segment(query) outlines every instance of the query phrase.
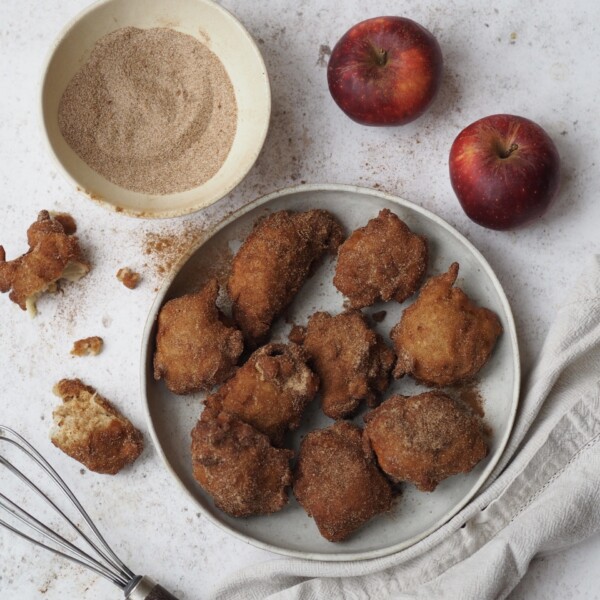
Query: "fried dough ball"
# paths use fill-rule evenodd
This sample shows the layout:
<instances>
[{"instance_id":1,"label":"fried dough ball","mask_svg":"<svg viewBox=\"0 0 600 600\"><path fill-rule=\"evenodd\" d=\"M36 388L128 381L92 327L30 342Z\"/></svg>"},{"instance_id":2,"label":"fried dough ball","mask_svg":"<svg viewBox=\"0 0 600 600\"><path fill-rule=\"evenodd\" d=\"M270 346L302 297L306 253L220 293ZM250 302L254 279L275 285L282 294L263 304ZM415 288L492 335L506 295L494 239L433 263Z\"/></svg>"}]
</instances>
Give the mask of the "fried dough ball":
<instances>
[{"instance_id":1,"label":"fried dough ball","mask_svg":"<svg viewBox=\"0 0 600 600\"><path fill-rule=\"evenodd\" d=\"M206 407L217 412L224 411L241 419L269 437L276 446L282 445L285 432L299 428L303 412L318 390L319 379L306 364L306 354L298 345L271 343L255 351L244 365L219 389L205 400Z\"/></svg>"},{"instance_id":2,"label":"fried dough ball","mask_svg":"<svg viewBox=\"0 0 600 600\"><path fill-rule=\"evenodd\" d=\"M308 433L302 442L294 477L293 491L299 503L314 520L322 536L332 542L342 541L372 518L391 509L393 497L391 486L377 467L372 452L363 446L361 428L346 421L338 421L330 427Z\"/></svg>"},{"instance_id":3,"label":"fried dough ball","mask_svg":"<svg viewBox=\"0 0 600 600\"><path fill-rule=\"evenodd\" d=\"M364 432L365 439L375 452L380 468L393 479L413 483L420 491L433 491L441 481L456 474L470 472L488 453L481 420L468 409L443 393L436 391L410 397L396 396L391 397L364 417L366 425Z\"/></svg>"},{"instance_id":4,"label":"fried dough ball","mask_svg":"<svg viewBox=\"0 0 600 600\"><path fill-rule=\"evenodd\" d=\"M104 474L115 474L127 465L135 461L143 450L143 440L141 432L107 400L98 394L94 388L86 385L79 379L63 379L56 384L53 391L58 396L62 398L63 403L52 412L55 426L51 433L51 440L54 445L68 455L86 466L89 470Z\"/></svg>"},{"instance_id":5,"label":"fried dough ball","mask_svg":"<svg viewBox=\"0 0 600 600\"><path fill-rule=\"evenodd\" d=\"M432 386L449 386L469 380L482 368L489 358L497 339L502 332L502 326L496 314L490 310L476 306L461 289L453 286L459 271L459 263L453 263L447 273L429 279L423 287L416 301L404 311L400 321L390 332L398 358L394 373L397 379L408 373L422 383Z\"/></svg>"},{"instance_id":6,"label":"fried dough ball","mask_svg":"<svg viewBox=\"0 0 600 600\"><path fill-rule=\"evenodd\" d=\"M208 282L200 291L170 300L162 308L158 317L158 330L156 338L156 351L154 357L154 376L156 380L163 378L168 388L175 394L186 394L209 389L215 385L221 383L232 374L237 361L243 350L243 339L240 331L225 322L225 318L215 305L219 288L216 278Z\"/></svg>"},{"instance_id":7,"label":"fried dough ball","mask_svg":"<svg viewBox=\"0 0 600 600\"><path fill-rule=\"evenodd\" d=\"M322 409L325 414L335 420L354 414L363 399L370 406L376 406L377 396L386 390L390 381L390 374L395 358L394 352L386 345L381 336L370 329L364 316L360 311L350 311L333 316L325 312L317 312L310 317L304 336L303 347L311 358L311 362L320 378Z\"/></svg>"},{"instance_id":8,"label":"fried dough ball","mask_svg":"<svg viewBox=\"0 0 600 600\"><path fill-rule=\"evenodd\" d=\"M279 211L260 221L242 245L232 262L232 270L228 282L228 292L233 304L233 315L249 344L255 346L264 340L274 320L291 302L309 275L313 267L326 252L335 253L344 237L342 227L331 214L324 210L310 210L306 212Z\"/></svg>"},{"instance_id":9,"label":"fried dough ball","mask_svg":"<svg viewBox=\"0 0 600 600\"><path fill-rule=\"evenodd\" d=\"M44 292L57 292L59 280L76 281L88 273L90 269L90 265L83 256L77 237L73 234L75 230L74 221L70 215L60 214L53 216L44 209L38 215L37 221L28 228L27 235L29 249L27 253L11 261L6 261L5 249L0 245L0 292L5 293L10 290L9 298L33 316L37 314L36 301Z\"/></svg>"},{"instance_id":10,"label":"fried dough ball","mask_svg":"<svg viewBox=\"0 0 600 600\"><path fill-rule=\"evenodd\" d=\"M253 427L226 413L215 414L209 410L205 410L192 432L192 443L191 447L194 477L206 492L211 495L217 507L231 516L240 517L272 513L281 510L288 502L287 488L293 482L289 463L294 451L272 447L267 436L257 431Z\"/></svg>"},{"instance_id":11,"label":"fried dough ball","mask_svg":"<svg viewBox=\"0 0 600 600\"><path fill-rule=\"evenodd\" d=\"M352 308L363 308L381 300L386 301L393 299L401 303L416 292L426 270L428 257L427 243L424 237L412 233L406 224L388 209L383 209L376 218L371 219L366 226L355 230L339 249L336 270L333 282L336 288L347 297Z\"/></svg>"}]
</instances>

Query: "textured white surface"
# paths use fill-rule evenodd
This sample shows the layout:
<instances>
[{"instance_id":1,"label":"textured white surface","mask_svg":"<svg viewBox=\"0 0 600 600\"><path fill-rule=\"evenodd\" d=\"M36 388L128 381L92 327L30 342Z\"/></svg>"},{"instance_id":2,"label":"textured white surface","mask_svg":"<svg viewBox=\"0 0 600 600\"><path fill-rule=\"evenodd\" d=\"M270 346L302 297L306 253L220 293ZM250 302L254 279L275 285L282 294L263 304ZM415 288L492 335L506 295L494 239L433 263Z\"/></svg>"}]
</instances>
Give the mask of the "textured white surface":
<instances>
[{"instance_id":1,"label":"textured white surface","mask_svg":"<svg viewBox=\"0 0 600 600\"><path fill-rule=\"evenodd\" d=\"M66 287L63 295L39 302L40 316L32 321L5 297L0 298L0 420L19 429L44 451L74 489L115 548L134 570L147 572L185 600L206 598L209 586L237 568L273 557L233 539L199 517L171 482L150 445L134 467L113 478L89 473L48 444L49 419L56 400L49 390L60 377L78 376L97 387L145 431L139 396L138 362L143 323L160 278L150 257L143 254L145 232L182 231L186 224L205 226L258 195L298 182L337 182L381 187L436 212L469 238L491 263L510 299L519 331L524 371L532 363L558 304L575 278L584 258L599 247L600 204L596 196L600 181L595 155L600 131L596 102L600 94L600 81L593 70L600 60L600 6L590 0L564 3L507 1L485 6L475 0L440 3L429 1L403 3L403 13L426 26L438 37L447 63L441 92L432 109L418 121L401 129L369 129L350 122L329 99L325 77L327 51L350 25L366 17L398 12L398 5L390 0L372 6L354 1L340 4L311 1L224 2L258 39L272 80L273 112L270 132L257 165L234 193L208 210L187 219L157 222L141 221L110 213L86 199L61 178L45 150L39 125L38 96L42 64L57 33L88 2L69 0L41 5L33 0L0 3L0 149L2 208L0 239L10 259L26 249L24 232L41 208L70 211L78 221L80 237L95 267L83 282ZM452 141L461 128L480 117L497 112L514 112L539 122L555 140L563 161L563 187L558 199L546 216L528 229L509 233L489 232L469 222L454 199L447 174L447 155ZM91 600L119 597L119 592L98 577L30 547L0 531L0 598L83 598ZM576 548L536 561L513 598L598 598L600 585L600 535ZM69 352L73 339L100 334L106 341L105 351L97 358L71 358ZM145 279L137 291L126 290L113 275L124 264L141 271Z\"/></svg>"}]
</instances>

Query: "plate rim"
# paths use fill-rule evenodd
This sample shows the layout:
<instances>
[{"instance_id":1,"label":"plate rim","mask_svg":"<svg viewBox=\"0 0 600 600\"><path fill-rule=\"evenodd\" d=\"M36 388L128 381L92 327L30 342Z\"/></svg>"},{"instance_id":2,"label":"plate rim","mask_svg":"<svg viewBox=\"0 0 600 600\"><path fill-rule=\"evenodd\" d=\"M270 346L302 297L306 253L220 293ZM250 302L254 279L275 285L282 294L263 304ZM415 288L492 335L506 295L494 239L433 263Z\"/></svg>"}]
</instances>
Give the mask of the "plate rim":
<instances>
[{"instance_id":1,"label":"plate rim","mask_svg":"<svg viewBox=\"0 0 600 600\"><path fill-rule=\"evenodd\" d=\"M503 288L495 273L481 252L462 234L438 215L421 206L390 193L362 186L342 184L302 184L283 188L259 197L231 213L209 229L200 241L188 250L174 266L163 282L150 308L143 331L140 366L141 400L147 426L154 446L168 472L207 520L234 537L261 549L284 556L303 559L330 562L344 562L366 560L385 557L415 545L426 538L449 521L465 507L482 488L504 453L513 429L519 402L521 375L520 357L515 323L511 308ZM508 335L512 349L514 376L510 412L506 431L499 444L496 454L464 497L429 528L407 540L383 548L353 553L332 553L328 554L284 548L262 541L235 529L225 521L221 520L204 507L183 483L166 457L155 430L149 408L146 380L148 365L151 332L165 297L178 273L189 259L193 255L222 229L245 214L278 198L301 193L322 191L347 192L377 197L417 212L433 221L455 237L476 257L490 279L504 309L508 326L504 333Z\"/></svg>"}]
</instances>

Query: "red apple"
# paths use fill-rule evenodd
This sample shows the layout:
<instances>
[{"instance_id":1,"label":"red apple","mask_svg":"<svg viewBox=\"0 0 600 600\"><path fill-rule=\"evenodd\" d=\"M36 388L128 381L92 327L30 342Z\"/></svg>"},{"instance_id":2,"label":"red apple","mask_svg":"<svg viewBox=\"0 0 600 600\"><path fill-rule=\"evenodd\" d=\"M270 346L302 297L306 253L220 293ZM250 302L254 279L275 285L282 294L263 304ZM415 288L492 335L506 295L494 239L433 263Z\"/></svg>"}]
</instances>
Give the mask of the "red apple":
<instances>
[{"instance_id":1,"label":"red apple","mask_svg":"<svg viewBox=\"0 0 600 600\"><path fill-rule=\"evenodd\" d=\"M357 24L344 34L332 51L327 70L329 90L334 100L347 115L357 122L366 125L403 125L419 117L431 104L440 86L443 61L439 44L430 32L410 19L392 16L384 16L366 20Z\"/></svg>"},{"instance_id":2,"label":"red apple","mask_svg":"<svg viewBox=\"0 0 600 600\"><path fill-rule=\"evenodd\" d=\"M553 141L539 125L525 118L512 115L500 114L486 117L474 122L459 133L452 146L449 158L449 165L451 184L466 214L475 222L485 227L498 230L508 230L527 223L539 217L546 211L558 189L560 176L560 159Z\"/></svg>"}]
</instances>

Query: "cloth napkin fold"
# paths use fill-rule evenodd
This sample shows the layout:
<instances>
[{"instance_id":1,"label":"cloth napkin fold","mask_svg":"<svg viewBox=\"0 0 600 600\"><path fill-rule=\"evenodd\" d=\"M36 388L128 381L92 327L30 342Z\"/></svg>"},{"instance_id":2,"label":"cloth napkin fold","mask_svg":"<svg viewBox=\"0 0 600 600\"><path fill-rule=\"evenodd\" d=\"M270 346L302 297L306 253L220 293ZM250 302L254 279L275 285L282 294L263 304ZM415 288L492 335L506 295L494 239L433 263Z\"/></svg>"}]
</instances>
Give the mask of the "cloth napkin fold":
<instances>
[{"instance_id":1,"label":"cloth napkin fold","mask_svg":"<svg viewBox=\"0 0 600 600\"><path fill-rule=\"evenodd\" d=\"M504 599L524 575L531 560L537 555L562 549L600 530L600 258L594 257L556 317L535 366L522 389L519 411L511 437L503 457L480 494L449 522L425 539L404 551L375 560L346 563L332 563L285 559L269 561L241 571L222 584L213 596L217 600L254 600L417 599Z\"/></svg>"}]
</instances>

